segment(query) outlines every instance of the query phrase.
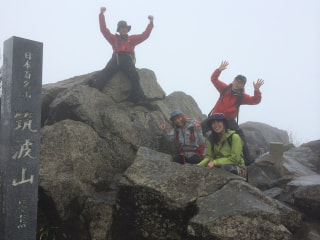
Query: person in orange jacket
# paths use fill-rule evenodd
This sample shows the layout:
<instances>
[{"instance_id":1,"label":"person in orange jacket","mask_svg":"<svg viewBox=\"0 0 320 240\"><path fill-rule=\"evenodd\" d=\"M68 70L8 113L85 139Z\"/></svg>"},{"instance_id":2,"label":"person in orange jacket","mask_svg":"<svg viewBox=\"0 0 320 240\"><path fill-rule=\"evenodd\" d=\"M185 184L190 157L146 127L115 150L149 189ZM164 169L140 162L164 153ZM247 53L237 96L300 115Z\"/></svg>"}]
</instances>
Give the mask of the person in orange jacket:
<instances>
[{"instance_id":1,"label":"person in orange jacket","mask_svg":"<svg viewBox=\"0 0 320 240\"><path fill-rule=\"evenodd\" d=\"M242 75L238 75L234 78L233 82L229 85L219 80L219 77L222 71L226 69L229 64L227 61L222 61L220 67L213 72L211 77L211 81L220 94L220 96L211 112L209 113L209 117L216 113L223 113L227 119L229 128L236 131L239 134L243 141L243 152L245 156L246 160L246 166L253 162L253 160L250 155L243 131L239 128L238 123L234 120L238 116L239 106L242 105L255 105L260 103L262 96L261 97L260 87L264 84L264 80L258 78L257 82L253 82L254 90L254 94L255 95L251 96L245 93L244 87L246 83L246 77ZM206 123L208 121L206 120L201 123L204 136L209 129Z\"/></svg>"},{"instance_id":2,"label":"person in orange jacket","mask_svg":"<svg viewBox=\"0 0 320 240\"><path fill-rule=\"evenodd\" d=\"M96 76L88 82L89 86L97 88L102 91L107 81L109 81L116 72L120 70L128 77L132 84L132 91L131 96L128 98L135 103L142 101L146 101L146 98L143 93L141 89L139 76L135 66L135 57L134 50L135 46L139 44L145 40L149 37L153 28L153 16L148 16L149 23L145 30L142 34L132 35L129 36L128 33L131 29L131 26L127 24L127 22L122 20L118 22L117 27L117 32L120 34L112 34L106 25L104 14L106 10L105 6L100 8L99 20L100 30L102 34L111 45L113 50L112 57L103 70Z\"/></svg>"}]
</instances>

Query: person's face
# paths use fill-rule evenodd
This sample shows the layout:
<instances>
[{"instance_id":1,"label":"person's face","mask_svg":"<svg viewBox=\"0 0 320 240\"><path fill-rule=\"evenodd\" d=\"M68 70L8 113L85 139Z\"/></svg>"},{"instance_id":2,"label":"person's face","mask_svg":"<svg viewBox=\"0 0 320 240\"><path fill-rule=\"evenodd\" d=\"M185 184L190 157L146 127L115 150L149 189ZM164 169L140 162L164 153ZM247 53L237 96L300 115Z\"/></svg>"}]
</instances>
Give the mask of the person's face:
<instances>
[{"instance_id":1,"label":"person's face","mask_svg":"<svg viewBox=\"0 0 320 240\"><path fill-rule=\"evenodd\" d=\"M245 84L244 83L241 79L237 79L236 77L232 83L232 90L235 92L239 92L243 89Z\"/></svg>"},{"instance_id":2,"label":"person's face","mask_svg":"<svg viewBox=\"0 0 320 240\"><path fill-rule=\"evenodd\" d=\"M211 126L213 131L219 134L221 134L225 132L225 129L224 124L222 120L215 120L213 121Z\"/></svg>"},{"instance_id":3,"label":"person's face","mask_svg":"<svg viewBox=\"0 0 320 240\"><path fill-rule=\"evenodd\" d=\"M183 127L184 124L183 117L180 113L179 116L178 114L175 118L174 116L173 122L174 124L180 127Z\"/></svg>"},{"instance_id":4,"label":"person's face","mask_svg":"<svg viewBox=\"0 0 320 240\"><path fill-rule=\"evenodd\" d=\"M123 35L127 34L129 29L127 28L129 27L121 26L119 29L120 36L121 35Z\"/></svg>"}]
</instances>

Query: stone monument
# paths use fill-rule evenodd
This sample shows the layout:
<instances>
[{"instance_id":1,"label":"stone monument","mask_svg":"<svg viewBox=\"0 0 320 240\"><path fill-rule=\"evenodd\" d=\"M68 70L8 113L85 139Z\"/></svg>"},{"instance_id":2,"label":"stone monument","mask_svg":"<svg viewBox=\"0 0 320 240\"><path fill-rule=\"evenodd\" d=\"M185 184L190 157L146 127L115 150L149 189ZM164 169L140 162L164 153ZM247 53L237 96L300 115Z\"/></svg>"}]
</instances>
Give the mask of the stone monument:
<instances>
[{"instance_id":1,"label":"stone monument","mask_svg":"<svg viewBox=\"0 0 320 240\"><path fill-rule=\"evenodd\" d=\"M43 44L38 42L17 37L12 37L4 42L2 78L1 117L1 123L0 134L1 138L0 153L0 205L1 209L0 214L0 240L36 240L37 214L38 186L39 153L40 149L41 107L42 69Z\"/></svg>"}]
</instances>

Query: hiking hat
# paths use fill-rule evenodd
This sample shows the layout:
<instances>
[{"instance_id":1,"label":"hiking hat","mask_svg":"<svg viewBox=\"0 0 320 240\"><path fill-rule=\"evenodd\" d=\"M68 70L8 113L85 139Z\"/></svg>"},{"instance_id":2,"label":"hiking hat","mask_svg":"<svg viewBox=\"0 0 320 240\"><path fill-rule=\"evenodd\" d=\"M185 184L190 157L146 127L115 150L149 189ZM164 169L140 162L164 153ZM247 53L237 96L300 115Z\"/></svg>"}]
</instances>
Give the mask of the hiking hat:
<instances>
[{"instance_id":1,"label":"hiking hat","mask_svg":"<svg viewBox=\"0 0 320 240\"><path fill-rule=\"evenodd\" d=\"M216 113L212 115L208 118L207 125L211 130L212 122L215 120L219 120L223 121L226 125L227 127L227 120L224 114L222 113Z\"/></svg>"},{"instance_id":2,"label":"hiking hat","mask_svg":"<svg viewBox=\"0 0 320 240\"><path fill-rule=\"evenodd\" d=\"M237 79L238 79L242 81L245 86L246 82L246 77L242 75L238 75L234 78Z\"/></svg>"},{"instance_id":3,"label":"hiking hat","mask_svg":"<svg viewBox=\"0 0 320 240\"><path fill-rule=\"evenodd\" d=\"M174 110L173 110L170 115L170 120L172 121L174 117L180 114L183 114L182 110L178 109Z\"/></svg>"},{"instance_id":4,"label":"hiking hat","mask_svg":"<svg viewBox=\"0 0 320 240\"><path fill-rule=\"evenodd\" d=\"M128 33L131 29L131 26L126 24L128 23L127 22L122 20L118 22L117 27L117 32L119 32L119 29L122 27L127 27L128 29Z\"/></svg>"}]
</instances>

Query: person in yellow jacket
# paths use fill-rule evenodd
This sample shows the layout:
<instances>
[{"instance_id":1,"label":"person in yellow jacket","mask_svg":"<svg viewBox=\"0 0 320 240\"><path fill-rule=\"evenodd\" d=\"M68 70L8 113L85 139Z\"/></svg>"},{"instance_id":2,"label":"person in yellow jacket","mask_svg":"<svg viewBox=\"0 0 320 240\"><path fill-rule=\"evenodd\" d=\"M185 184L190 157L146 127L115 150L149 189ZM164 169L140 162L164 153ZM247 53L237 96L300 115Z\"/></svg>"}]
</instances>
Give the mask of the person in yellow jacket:
<instances>
[{"instance_id":1,"label":"person in yellow jacket","mask_svg":"<svg viewBox=\"0 0 320 240\"><path fill-rule=\"evenodd\" d=\"M243 143L240 137L234 130L228 129L228 125L226 117L223 113L215 113L209 118L207 123L212 132L209 136L207 140L205 157L198 165L202 166L213 167L220 167L229 172L240 175L244 177L246 176L245 168L245 164L242 151Z\"/></svg>"}]
</instances>

